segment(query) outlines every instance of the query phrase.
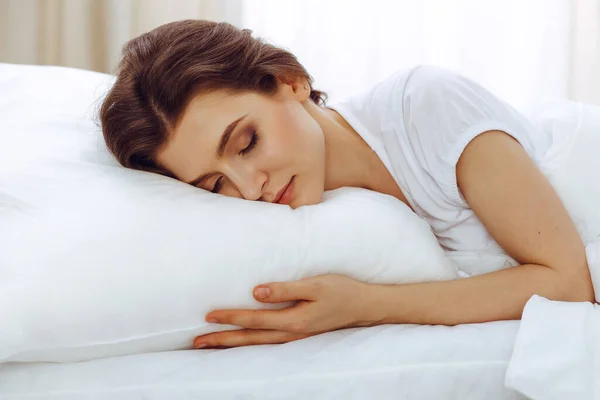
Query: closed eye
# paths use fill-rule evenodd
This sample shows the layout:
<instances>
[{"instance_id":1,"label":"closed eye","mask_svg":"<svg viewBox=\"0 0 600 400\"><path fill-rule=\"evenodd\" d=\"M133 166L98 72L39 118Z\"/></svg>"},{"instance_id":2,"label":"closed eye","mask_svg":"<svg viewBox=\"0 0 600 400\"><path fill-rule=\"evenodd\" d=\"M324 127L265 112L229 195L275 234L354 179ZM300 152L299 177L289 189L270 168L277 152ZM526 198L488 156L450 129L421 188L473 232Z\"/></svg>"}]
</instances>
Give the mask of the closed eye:
<instances>
[{"instance_id":1,"label":"closed eye","mask_svg":"<svg viewBox=\"0 0 600 400\"><path fill-rule=\"evenodd\" d=\"M218 193L222 187L223 181L223 176L222 176L217 179L213 188L211 191L213 193Z\"/></svg>"},{"instance_id":2,"label":"closed eye","mask_svg":"<svg viewBox=\"0 0 600 400\"><path fill-rule=\"evenodd\" d=\"M252 151L255 147L258 142L259 138L257 132L253 130L251 139L248 145L238 153L241 155L245 155Z\"/></svg>"}]
</instances>

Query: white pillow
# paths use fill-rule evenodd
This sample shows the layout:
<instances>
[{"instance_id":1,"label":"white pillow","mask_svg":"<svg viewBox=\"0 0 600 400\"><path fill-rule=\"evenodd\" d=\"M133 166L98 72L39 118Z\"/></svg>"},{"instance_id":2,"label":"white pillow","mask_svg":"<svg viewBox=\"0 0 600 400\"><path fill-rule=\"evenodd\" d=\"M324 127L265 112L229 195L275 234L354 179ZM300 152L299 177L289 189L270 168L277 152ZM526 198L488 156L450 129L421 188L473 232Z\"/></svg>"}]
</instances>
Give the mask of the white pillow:
<instances>
[{"instance_id":1,"label":"white pillow","mask_svg":"<svg viewBox=\"0 0 600 400\"><path fill-rule=\"evenodd\" d=\"M454 279L458 271L445 256L428 226L397 199L362 189L341 189L327 194L324 204L292 210L286 206L238 200L208 193L169 178L121 168L109 155L93 118L99 101L93 102L112 84L112 76L64 68L0 65L0 361L72 361L145 352L190 348L195 335L238 327L205 323L204 319L209 310L227 308L278 308L258 303L250 293L255 285L272 281L285 281L328 273L341 273L367 282L398 283Z\"/></svg>"},{"instance_id":2,"label":"white pillow","mask_svg":"<svg viewBox=\"0 0 600 400\"><path fill-rule=\"evenodd\" d=\"M600 107L593 105L564 100L545 103L540 105L533 114L532 119L543 129L551 133L552 137L552 146L542 163L541 168L554 187L570 214L585 244L598 240L600 236L600 212L598 206L600 202L600 180L599 176L600 166Z\"/></svg>"}]
</instances>

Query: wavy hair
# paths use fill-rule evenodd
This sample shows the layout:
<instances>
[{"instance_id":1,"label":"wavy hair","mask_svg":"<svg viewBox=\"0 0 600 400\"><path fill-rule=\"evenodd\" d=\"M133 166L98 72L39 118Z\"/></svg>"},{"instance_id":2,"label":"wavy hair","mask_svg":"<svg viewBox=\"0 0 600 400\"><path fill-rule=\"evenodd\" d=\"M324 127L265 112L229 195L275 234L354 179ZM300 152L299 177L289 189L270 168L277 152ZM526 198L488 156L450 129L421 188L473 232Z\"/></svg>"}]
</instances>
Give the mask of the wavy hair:
<instances>
[{"instance_id":1,"label":"wavy hair","mask_svg":"<svg viewBox=\"0 0 600 400\"><path fill-rule=\"evenodd\" d=\"M292 53L254 37L250 29L239 29L229 23L204 20L183 20L162 25L129 41L123 48L115 82L103 101L99 114L101 127L107 147L120 163L125 167L173 176L170 172L158 164L156 155L168 140L170 134L176 126L190 100L197 94L220 90L225 90L233 93L254 92L266 95L274 95L277 90L277 80L292 81L301 78L309 83L311 90L310 98L318 105L325 106L327 99L326 93L312 89L313 79Z\"/></svg>"}]
</instances>

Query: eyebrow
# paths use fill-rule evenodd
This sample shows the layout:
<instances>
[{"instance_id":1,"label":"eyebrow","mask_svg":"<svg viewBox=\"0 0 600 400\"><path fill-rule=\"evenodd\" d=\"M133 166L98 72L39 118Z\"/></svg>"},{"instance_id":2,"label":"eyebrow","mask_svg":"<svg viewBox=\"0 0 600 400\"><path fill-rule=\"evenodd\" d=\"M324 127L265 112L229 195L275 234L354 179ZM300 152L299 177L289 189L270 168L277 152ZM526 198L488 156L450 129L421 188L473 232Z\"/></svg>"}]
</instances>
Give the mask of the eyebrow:
<instances>
[{"instance_id":1,"label":"eyebrow","mask_svg":"<svg viewBox=\"0 0 600 400\"><path fill-rule=\"evenodd\" d=\"M217 149L217 158L221 158L230 139L232 134L237 126L248 114L245 114L232 122L226 127L221 136ZM190 185L196 186L205 179L212 174L204 174L189 182Z\"/></svg>"}]
</instances>

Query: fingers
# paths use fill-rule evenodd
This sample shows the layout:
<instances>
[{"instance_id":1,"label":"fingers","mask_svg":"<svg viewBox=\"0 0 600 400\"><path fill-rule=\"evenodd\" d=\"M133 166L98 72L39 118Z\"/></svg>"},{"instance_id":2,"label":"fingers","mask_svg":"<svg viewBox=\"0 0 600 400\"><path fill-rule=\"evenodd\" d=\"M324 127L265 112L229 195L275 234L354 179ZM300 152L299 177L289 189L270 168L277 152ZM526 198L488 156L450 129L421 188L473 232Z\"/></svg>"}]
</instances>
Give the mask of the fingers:
<instances>
[{"instance_id":1,"label":"fingers","mask_svg":"<svg viewBox=\"0 0 600 400\"><path fill-rule=\"evenodd\" d=\"M298 303L296 306L279 310L218 310L210 312L206 316L206 321L214 323L234 325L250 329L262 329L277 330L293 332L298 332L296 329L298 324L297 322L304 308L307 303Z\"/></svg>"},{"instance_id":2,"label":"fingers","mask_svg":"<svg viewBox=\"0 0 600 400\"><path fill-rule=\"evenodd\" d=\"M254 330L261 329L284 331L298 333L310 333L307 316L311 313L306 313L308 305L317 300L321 292L321 287L318 281L310 279L289 282L275 282L257 286L254 291L254 295L257 300L267 303L275 303L291 301L297 301L294 306L278 310L245 310L241 309L212 311L206 315L206 322L234 325Z\"/></svg>"},{"instance_id":3,"label":"fingers","mask_svg":"<svg viewBox=\"0 0 600 400\"><path fill-rule=\"evenodd\" d=\"M255 298L259 301L267 303L271 303L302 300L317 300L320 286L319 286L318 282L308 279L302 280L287 282L275 282L257 286L253 293Z\"/></svg>"},{"instance_id":4,"label":"fingers","mask_svg":"<svg viewBox=\"0 0 600 400\"><path fill-rule=\"evenodd\" d=\"M269 330L259 330L241 329L243 330L226 331L214 333L197 337L194 342L194 348L222 347L234 347L251 345L270 344L278 344L285 343L305 338L312 335Z\"/></svg>"}]
</instances>

